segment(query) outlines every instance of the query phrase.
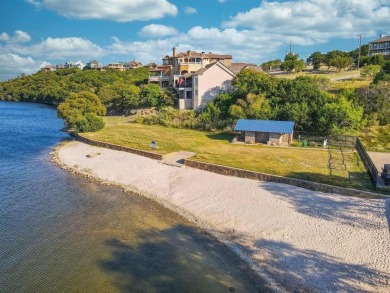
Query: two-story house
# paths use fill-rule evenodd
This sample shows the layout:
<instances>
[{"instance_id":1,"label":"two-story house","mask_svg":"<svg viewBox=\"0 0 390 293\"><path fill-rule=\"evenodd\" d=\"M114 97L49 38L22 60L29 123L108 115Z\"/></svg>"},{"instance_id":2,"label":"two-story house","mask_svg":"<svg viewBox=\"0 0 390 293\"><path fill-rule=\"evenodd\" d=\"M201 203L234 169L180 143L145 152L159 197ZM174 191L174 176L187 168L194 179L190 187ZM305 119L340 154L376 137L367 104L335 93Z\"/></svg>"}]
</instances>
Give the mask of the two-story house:
<instances>
[{"instance_id":1,"label":"two-story house","mask_svg":"<svg viewBox=\"0 0 390 293\"><path fill-rule=\"evenodd\" d=\"M223 55L210 53L189 51L180 53L176 53L176 48L173 48L171 56L165 56L162 60L163 64L149 70L149 83L158 83L162 89L170 87L174 87L178 93L179 97L179 109L196 109L205 104L206 100L210 100L215 97L217 88L228 90L230 87L225 84L235 76L234 72L227 68L231 65L232 55ZM215 71L220 71L220 75L214 75ZM213 64L218 64L215 68L211 69ZM215 88L212 93L211 88Z\"/></svg>"},{"instance_id":2,"label":"two-story house","mask_svg":"<svg viewBox=\"0 0 390 293\"><path fill-rule=\"evenodd\" d=\"M218 61L207 65L205 67L198 70L193 73L186 73L180 76L176 82L175 87L179 94L179 109L193 109L195 110L204 107L206 103L214 99L219 94L223 92L228 92L232 90L231 82L236 75L233 71L222 62Z\"/></svg>"},{"instance_id":3,"label":"two-story house","mask_svg":"<svg viewBox=\"0 0 390 293\"><path fill-rule=\"evenodd\" d=\"M208 102L214 99L220 92L228 92L232 90L231 83L236 74L245 69L250 68L260 71L262 71L261 67L252 64L242 63L232 63L232 56L209 53L189 51L176 54L176 50L174 47L172 56L166 56L162 59L163 64L149 70L149 83L158 83L162 89L169 87L174 87L178 93L179 101L178 105L179 109L196 109L201 108Z\"/></svg>"},{"instance_id":4,"label":"two-story house","mask_svg":"<svg viewBox=\"0 0 390 293\"><path fill-rule=\"evenodd\" d=\"M380 38L369 43L369 56L378 55L378 54L383 55L384 55L386 59L389 59L390 57L390 36L383 36L383 34L381 34Z\"/></svg>"}]
</instances>

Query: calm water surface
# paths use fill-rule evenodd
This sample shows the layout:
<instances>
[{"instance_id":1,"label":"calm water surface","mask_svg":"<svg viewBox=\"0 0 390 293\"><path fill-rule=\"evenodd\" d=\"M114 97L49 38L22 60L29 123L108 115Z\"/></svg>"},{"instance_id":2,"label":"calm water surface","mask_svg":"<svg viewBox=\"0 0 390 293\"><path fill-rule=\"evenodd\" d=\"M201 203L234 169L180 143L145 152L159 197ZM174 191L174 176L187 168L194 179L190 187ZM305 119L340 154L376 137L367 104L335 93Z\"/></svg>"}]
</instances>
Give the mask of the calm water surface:
<instances>
[{"instance_id":1,"label":"calm water surface","mask_svg":"<svg viewBox=\"0 0 390 293\"><path fill-rule=\"evenodd\" d=\"M149 200L123 192L118 188L100 185L68 173L50 163L49 153L58 143L67 138L67 134L59 131L63 126L62 121L56 118L56 111L49 107L37 104L0 102L0 292L263 292L265 288L246 273L241 262L222 246L202 233L180 217Z\"/></svg>"}]
</instances>

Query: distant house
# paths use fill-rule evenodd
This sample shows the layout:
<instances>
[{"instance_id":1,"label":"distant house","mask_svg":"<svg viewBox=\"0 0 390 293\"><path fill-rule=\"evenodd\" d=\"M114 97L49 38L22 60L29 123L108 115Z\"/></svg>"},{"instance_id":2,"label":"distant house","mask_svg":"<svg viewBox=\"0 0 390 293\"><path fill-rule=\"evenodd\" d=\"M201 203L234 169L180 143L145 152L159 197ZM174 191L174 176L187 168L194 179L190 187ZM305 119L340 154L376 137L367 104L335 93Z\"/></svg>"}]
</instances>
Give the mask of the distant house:
<instances>
[{"instance_id":1,"label":"distant house","mask_svg":"<svg viewBox=\"0 0 390 293\"><path fill-rule=\"evenodd\" d=\"M134 69L138 68L143 67L142 63L138 62L134 60L133 61L127 62L123 64L126 71L127 70Z\"/></svg>"},{"instance_id":2,"label":"distant house","mask_svg":"<svg viewBox=\"0 0 390 293\"><path fill-rule=\"evenodd\" d=\"M65 70L66 69L71 68L76 68L83 69L84 65L80 62L82 61L72 62L74 61L68 61L70 62L66 62L64 65Z\"/></svg>"},{"instance_id":3,"label":"distant house","mask_svg":"<svg viewBox=\"0 0 390 293\"><path fill-rule=\"evenodd\" d=\"M240 132L238 139L239 141L243 141L246 143L263 143L277 145L291 145L293 138L293 131L295 123L294 121L286 121L264 120L258 120L240 119L236 124L233 131Z\"/></svg>"},{"instance_id":4,"label":"distant house","mask_svg":"<svg viewBox=\"0 0 390 293\"><path fill-rule=\"evenodd\" d=\"M57 66L48 64L41 68L41 71L45 71L46 72L51 71L55 71L57 70Z\"/></svg>"},{"instance_id":5,"label":"distant house","mask_svg":"<svg viewBox=\"0 0 390 293\"><path fill-rule=\"evenodd\" d=\"M149 63L143 66L150 69L154 69L157 68L158 65L155 63Z\"/></svg>"},{"instance_id":6,"label":"distant house","mask_svg":"<svg viewBox=\"0 0 390 293\"><path fill-rule=\"evenodd\" d=\"M125 69L124 64L119 62L120 63L110 63L106 66L104 67L107 69L111 69L121 71L125 71Z\"/></svg>"},{"instance_id":7,"label":"distant house","mask_svg":"<svg viewBox=\"0 0 390 293\"><path fill-rule=\"evenodd\" d=\"M98 62L100 61L94 60L90 60L92 61L88 62L84 68L86 70L91 70L104 71L104 70L103 66Z\"/></svg>"},{"instance_id":8,"label":"distant house","mask_svg":"<svg viewBox=\"0 0 390 293\"><path fill-rule=\"evenodd\" d=\"M378 55L384 55L387 59L390 58L390 36L385 36L381 35L380 38L369 43L369 56Z\"/></svg>"}]
</instances>

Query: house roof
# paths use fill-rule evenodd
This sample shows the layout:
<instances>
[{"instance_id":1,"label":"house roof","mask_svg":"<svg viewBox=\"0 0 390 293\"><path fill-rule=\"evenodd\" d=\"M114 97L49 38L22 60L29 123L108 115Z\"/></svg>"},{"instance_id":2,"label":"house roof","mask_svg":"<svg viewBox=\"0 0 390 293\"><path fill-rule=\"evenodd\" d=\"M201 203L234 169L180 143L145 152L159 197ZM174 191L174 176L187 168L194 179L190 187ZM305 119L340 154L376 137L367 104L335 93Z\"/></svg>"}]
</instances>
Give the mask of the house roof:
<instances>
[{"instance_id":1,"label":"house roof","mask_svg":"<svg viewBox=\"0 0 390 293\"><path fill-rule=\"evenodd\" d=\"M263 72L263 69L261 67L254 64L242 63L232 63L229 67L231 70L237 74L243 70L248 68L253 69L260 72Z\"/></svg>"},{"instance_id":2,"label":"house roof","mask_svg":"<svg viewBox=\"0 0 390 293\"><path fill-rule=\"evenodd\" d=\"M239 119L234 128L234 131L251 131L256 132L279 133L292 133L294 127L295 121L286 121L264 120L259 120Z\"/></svg>"},{"instance_id":3,"label":"house roof","mask_svg":"<svg viewBox=\"0 0 390 293\"><path fill-rule=\"evenodd\" d=\"M207 65L205 67L198 70L193 74L196 75L201 75L205 72L210 68L214 66L218 66L230 74L234 77L236 75L234 71L233 71L227 66L220 62L215 62Z\"/></svg>"},{"instance_id":4,"label":"house roof","mask_svg":"<svg viewBox=\"0 0 390 293\"><path fill-rule=\"evenodd\" d=\"M232 59L232 56L230 55L223 55L211 53L212 52L206 53L201 53L193 51L189 51L191 52L183 52L177 53L174 57L172 56L167 55L161 59L164 60L165 60L173 58L188 58L186 57L195 58L201 58L201 57L209 59Z\"/></svg>"},{"instance_id":5,"label":"house roof","mask_svg":"<svg viewBox=\"0 0 390 293\"><path fill-rule=\"evenodd\" d=\"M373 43L378 43L390 41L390 36L386 36L381 38L380 38L376 40L370 42L370 44Z\"/></svg>"}]
</instances>

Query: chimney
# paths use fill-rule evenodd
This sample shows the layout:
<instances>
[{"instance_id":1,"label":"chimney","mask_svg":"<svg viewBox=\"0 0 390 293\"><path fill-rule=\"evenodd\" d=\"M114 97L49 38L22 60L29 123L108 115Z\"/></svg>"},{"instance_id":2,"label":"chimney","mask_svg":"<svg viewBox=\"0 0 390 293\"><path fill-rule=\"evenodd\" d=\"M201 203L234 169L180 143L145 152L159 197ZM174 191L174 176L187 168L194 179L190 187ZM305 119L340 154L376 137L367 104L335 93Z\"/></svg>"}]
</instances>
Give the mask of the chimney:
<instances>
[{"instance_id":1,"label":"chimney","mask_svg":"<svg viewBox=\"0 0 390 293\"><path fill-rule=\"evenodd\" d=\"M380 35L380 39L381 39L385 36L384 35L382 32Z\"/></svg>"},{"instance_id":2,"label":"chimney","mask_svg":"<svg viewBox=\"0 0 390 293\"><path fill-rule=\"evenodd\" d=\"M174 58L176 55L176 49L174 46L172 49L172 54Z\"/></svg>"}]
</instances>

